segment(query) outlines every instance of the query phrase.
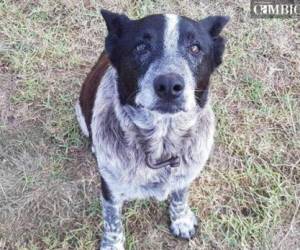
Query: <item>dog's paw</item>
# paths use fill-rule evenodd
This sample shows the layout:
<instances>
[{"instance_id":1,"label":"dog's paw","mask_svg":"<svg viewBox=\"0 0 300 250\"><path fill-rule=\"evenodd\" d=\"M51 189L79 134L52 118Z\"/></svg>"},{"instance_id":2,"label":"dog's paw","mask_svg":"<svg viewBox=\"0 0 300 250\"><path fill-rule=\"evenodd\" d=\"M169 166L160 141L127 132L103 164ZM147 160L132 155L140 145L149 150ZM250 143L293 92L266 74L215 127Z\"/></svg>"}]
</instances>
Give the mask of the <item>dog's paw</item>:
<instances>
[{"instance_id":1,"label":"dog's paw","mask_svg":"<svg viewBox=\"0 0 300 250\"><path fill-rule=\"evenodd\" d=\"M190 210L183 215L184 216L179 217L171 222L170 230L173 235L177 237L189 240L190 239L195 235L197 227L197 219L193 212Z\"/></svg>"},{"instance_id":2,"label":"dog's paw","mask_svg":"<svg viewBox=\"0 0 300 250\"><path fill-rule=\"evenodd\" d=\"M117 233L107 232L109 233L104 233L101 243L100 248L100 250L125 250L124 245L125 240L125 236L121 233Z\"/></svg>"},{"instance_id":3,"label":"dog's paw","mask_svg":"<svg viewBox=\"0 0 300 250\"><path fill-rule=\"evenodd\" d=\"M125 250L123 243L124 242L117 242L113 244L109 244L104 242L101 242L100 250Z\"/></svg>"}]
</instances>

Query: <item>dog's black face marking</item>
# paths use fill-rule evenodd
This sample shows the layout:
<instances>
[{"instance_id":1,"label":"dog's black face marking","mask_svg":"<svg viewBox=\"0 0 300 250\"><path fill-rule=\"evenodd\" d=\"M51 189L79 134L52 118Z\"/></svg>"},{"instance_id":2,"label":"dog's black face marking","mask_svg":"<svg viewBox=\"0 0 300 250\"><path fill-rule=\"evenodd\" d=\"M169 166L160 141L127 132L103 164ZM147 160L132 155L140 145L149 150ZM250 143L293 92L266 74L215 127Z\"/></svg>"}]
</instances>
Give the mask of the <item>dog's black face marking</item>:
<instances>
[{"instance_id":1,"label":"dog's black face marking","mask_svg":"<svg viewBox=\"0 0 300 250\"><path fill-rule=\"evenodd\" d=\"M135 99L138 89L138 81L141 76L145 74L151 63L162 56L161 52L163 48L163 43L164 19L162 15L157 15L149 16L139 20L129 20L127 17L105 11L101 11L108 27L115 27L113 28L108 28L109 33L106 39L106 50L108 53L112 63L118 72L118 90L121 104L125 105L126 104L135 105Z\"/></svg>"},{"instance_id":2,"label":"dog's black face marking","mask_svg":"<svg viewBox=\"0 0 300 250\"><path fill-rule=\"evenodd\" d=\"M197 22L185 17L181 17L180 27L179 48L181 49L181 53L187 60L196 82L195 94L197 102L200 107L204 106L207 100L209 83L210 76L214 69L221 64L225 45L224 39L218 35L228 21L228 17L220 16L212 16ZM193 49L195 46L198 50L194 54L192 49Z\"/></svg>"},{"instance_id":3,"label":"dog's black face marking","mask_svg":"<svg viewBox=\"0 0 300 250\"><path fill-rule=\"evenodd\" d=\"M171 15L156 15L148 16L139 20L131 20L124 15L119 15L106 11L102 11L109 33L106 39L106 50L114 67L118 73L118 91L121 104L136 107L143 107L149 110L155 110L161 113L175 113L179 111L187 111L191 109L197 104L202 107L206 104L210 76L213 71L221 62L224 49L224 39L218 35L228 21L228 17L218 16L212 16L200 21L195 21L188 18ZM182 83L177 79L183 79ZM157 83L158 78L161 82ZM173 77L176 73L177 77Z\"/></svg>"}]
</instances>

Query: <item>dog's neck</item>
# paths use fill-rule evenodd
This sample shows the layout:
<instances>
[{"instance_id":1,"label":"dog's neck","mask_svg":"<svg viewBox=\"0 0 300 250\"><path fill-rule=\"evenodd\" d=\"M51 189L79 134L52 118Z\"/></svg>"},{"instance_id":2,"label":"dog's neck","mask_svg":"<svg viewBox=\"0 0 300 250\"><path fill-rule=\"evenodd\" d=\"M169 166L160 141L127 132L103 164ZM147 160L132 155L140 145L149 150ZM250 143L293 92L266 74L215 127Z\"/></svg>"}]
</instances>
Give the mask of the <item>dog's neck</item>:
<instances>
[{"instance_id":1,"label":"dog's neck","mask_svg":"<svg viewBox=\"0 0 300 250\"><path fill-rule=\"evenodd\" d=\"M114 107L115 112L117 117L124 132L129 131L135 131L147 137L151 135L156 131L159 131L160 137L164 137L167 136L168 132L175 130L180 131L178 135L186 132L190 130L190 128L194 126L198 118L202 113L201 107L196 107L188 112L181 112L174 114L162 114L156 111L151 111L147 109L143 108L133 107L128 105L120 106L122 105L118 102Z\"/></svg>"},{"instance_id":2,"label":"dog's neck","mask_svg":"<svg viewBox=\"0 0 300 250\"><path fill-rule=\"evenodd\" d=\"M128 106L122 106L119 104L115 104L115 110L116 116L119 121L120 125L129 144L140 147L145 154L150 156L153 162L161 162L172 158L177 157L184 145L184 141L187 136L193 129L196 125L197 121L199 121L199 117L203 115L204 110L197 106L195 109L188 112L181 112L175 115L161 114L157 112L153 112L142 108L135 108Z\"/></svg>"}]
</instances>

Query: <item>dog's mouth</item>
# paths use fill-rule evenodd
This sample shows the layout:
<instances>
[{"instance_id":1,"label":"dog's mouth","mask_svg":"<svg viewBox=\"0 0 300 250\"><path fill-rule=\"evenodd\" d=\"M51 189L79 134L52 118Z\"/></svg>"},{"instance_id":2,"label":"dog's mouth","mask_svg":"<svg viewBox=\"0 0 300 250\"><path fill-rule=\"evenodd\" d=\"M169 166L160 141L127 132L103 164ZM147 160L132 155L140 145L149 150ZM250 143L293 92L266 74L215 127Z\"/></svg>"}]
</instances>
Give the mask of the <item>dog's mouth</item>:
<instances>
[{"instance_id":1,"label":"dog's mouth","mask_svg":"<svg viewBox=\"0 0 300 250\"><path fill-rule=\"evenodd\" d=\"M158 113L167 114L174 114L182 111L186 111L181 107L173 104L169 104L160 106L159 105L152 109L153 110L160 112Z\"/></svg>"},{"instance_id":2,"label":"dog's mouth","mask_svg":"<svg viewBox=\"0 0 300 250\"><path fill-rule=\"evenodd\" d=\"M162 114L175 114L179 112L184 112L187 110L184 107L172 104L169 104L165 105L155 105L154 107L148 108L148 110L152 111L156 111ZM144 105L139 104L135 106L139 109L147 109Z\"/></svg>"},{"instance_id":3,"label":"dog's mouth","mask_svg":"<svg viewBox=\"0 0 300 250\"><path fill-rule=\"evenodd\" d=\"M148 107L144 105L141 103L136 103L135 107L139 110L146 110L160 113L161 114L170 114L170 115L179 113L180 112L186 112L188 111L186 107L185 102L185 101L181 99L179 100L157 100L154 105L152 105Z\"/></svg>"},{"instance_id":4,"label":"dog's mouth","mask_svg":"<svg viewBox=\"0 0 300 250\"><path fill-rule=\"evenodd\" d=\"M169 101L159 101L151 108L149 109L152 111L156 111L162 114L175 114L179 112L183 112L186 111L184 107L183 102Z\"/></svg>"}]
</instances>

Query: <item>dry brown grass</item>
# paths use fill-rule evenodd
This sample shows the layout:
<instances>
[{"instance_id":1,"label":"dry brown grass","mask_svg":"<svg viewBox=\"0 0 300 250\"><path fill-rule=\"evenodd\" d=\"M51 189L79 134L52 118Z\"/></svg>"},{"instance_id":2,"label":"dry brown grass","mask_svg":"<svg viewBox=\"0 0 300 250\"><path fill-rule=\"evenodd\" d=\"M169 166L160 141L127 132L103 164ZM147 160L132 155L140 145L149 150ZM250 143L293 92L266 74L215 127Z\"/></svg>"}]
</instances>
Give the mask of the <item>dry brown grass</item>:
<instances>
[{"instance_id":1,"label":"dry brown grass","mask_svg":"<svg viewBox=\"0 0 300 250\"><path fill-rule=\"evenodd\" d=\"M101 7L120 12L124 11L134 18L157 12L172 12L197 18L212 14L225 14L231 16L231 22L225 32L228 42L224 63L212 79L214 107L218 120L215 151L203 175L191 188L191 201L193 208L201 220L200 233L196 238L188 242L175 239L168 231L167 204L150 201L139 201L128 204L124 211L124 223L126 227L126 247L130 249L300 249L300 223L299 211L300 151L300 87L299 24L294 20L265 20L249 18L249 2L228 0L220 2L186 0L102 1L87 0L77 1L67 0L49 1L45 0L27 1L1 0L0 5L0 210L0 249L95 249L101 235L101 214L99 200L99 181L95 167L95 161L88 150L88 142L80 134L74 115L73 105L85 76L103 48L103 40L106 33L104 25L97 11Z\"/></svg>"}]
</instances>

